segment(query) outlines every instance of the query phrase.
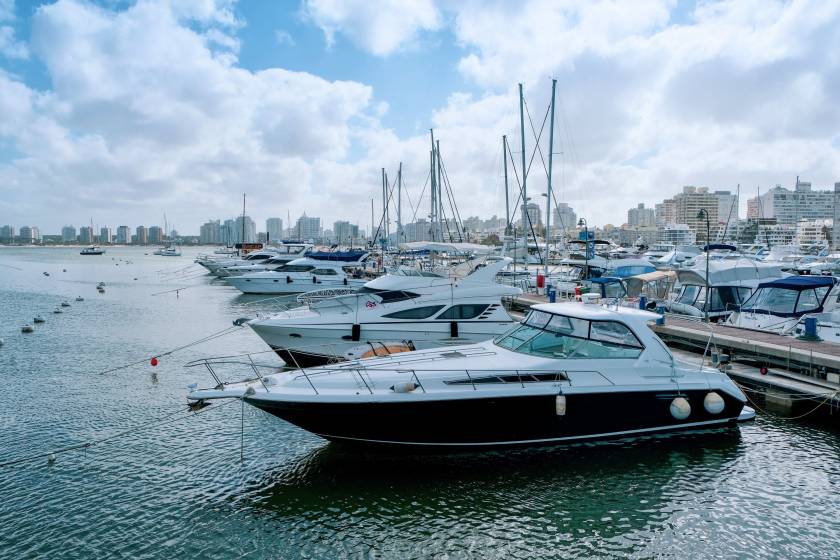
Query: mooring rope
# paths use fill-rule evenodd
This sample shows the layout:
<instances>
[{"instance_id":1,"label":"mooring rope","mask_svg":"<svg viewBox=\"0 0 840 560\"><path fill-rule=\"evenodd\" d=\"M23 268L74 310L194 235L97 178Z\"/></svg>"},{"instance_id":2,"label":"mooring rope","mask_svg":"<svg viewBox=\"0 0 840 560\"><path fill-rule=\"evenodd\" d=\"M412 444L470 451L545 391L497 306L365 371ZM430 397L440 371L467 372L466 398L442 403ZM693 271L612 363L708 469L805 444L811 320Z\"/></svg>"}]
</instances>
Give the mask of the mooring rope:
<instances>
[{"instance_id":1,"label":"mooring rope","mask_svg":"<svg viewBox=\"0 0 840 560\"><path fill-rule=\"evenodd\" d=\"M183 412L191 412L188 408L181 407L175 412L132 427L110 435L80 443L49 451L41 452L5 461L0 463L0 468L8 467L39 459L48 458L51 462L56 455L69 452L88 448L134 433L150 428L177 422L184 419L201 414L207 411L220 409L235 402L236 398L215 407L202 409L183 416Z\"/></svg>"}]
</instances>

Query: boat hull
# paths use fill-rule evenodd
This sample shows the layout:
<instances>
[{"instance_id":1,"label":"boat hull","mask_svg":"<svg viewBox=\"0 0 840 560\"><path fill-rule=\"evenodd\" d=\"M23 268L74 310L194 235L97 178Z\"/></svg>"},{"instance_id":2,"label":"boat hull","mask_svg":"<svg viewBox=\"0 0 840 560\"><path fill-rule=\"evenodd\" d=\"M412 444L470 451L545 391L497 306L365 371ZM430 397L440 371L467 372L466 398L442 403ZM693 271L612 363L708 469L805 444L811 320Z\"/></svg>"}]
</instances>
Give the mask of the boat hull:
<instances>
[{"instance_id":1,"label":"boat hull","mask_svg":"<svg viewBox=\"0 0 840 560\"><path fill-rule=\"evenodd\" d=\"M743 402L721 391L725 404L723 411L717 414L708 413L702 404L707 390L687 391L663 390L659 391L567 393L565 413L559 416L556 407L556 395L500 396L463 399L424 400L421 393L416 402L314 402L284 401L262 397L245 397L248 403L325 439L355 444L384 446L458 448L541 445L609 438L620 438L652 433L713 428L736 423L744 407ZM691 406L691 414L683 420L676 420L670 413L671 401L678 396L686 398Z\"/></svg>"},{"instance_id":2,"label":"boat hull","mask_svg":"<svg viewBox=\"0 0 840 560\"><path fill-rule=\"evenodd\" d=\"M412 323L404 322L361 324L359 340L352 341L352 324L314 327L267 325L252 325L253 330L288 364L297 367L314 367L348 360L390 354L389 348L405 344L418 351L443 346L468 344L488 340L504 332L512 326L514 322L482 321L458 321L458 337L452 337L451 325L449 321Z\"/></svg>"}]
</instances>

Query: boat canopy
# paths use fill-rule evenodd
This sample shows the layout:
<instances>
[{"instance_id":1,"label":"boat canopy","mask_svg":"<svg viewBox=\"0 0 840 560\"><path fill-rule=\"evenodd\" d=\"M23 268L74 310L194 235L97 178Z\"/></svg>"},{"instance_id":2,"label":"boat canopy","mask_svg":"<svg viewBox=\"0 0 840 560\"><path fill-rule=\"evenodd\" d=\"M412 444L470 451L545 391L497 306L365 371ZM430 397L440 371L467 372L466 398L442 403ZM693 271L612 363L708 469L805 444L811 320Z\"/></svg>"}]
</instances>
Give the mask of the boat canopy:
<instances>
[{"instance_id":1,"label":"boat canopy","mask_svg":"<svg viewBox=\"0 0 840 560\"><path fill-rule=\"evenodd\" d=\"M404 251L420 251L443 252L467 254L465 253L487 254L493 252L498 248L491 246L468 243L448 243L419 241L421 242L412 242L400 243L399 248Z\"/></svg>"},{"instance_id":2,"label":"boat canopy","mask_svg":"<svg viewBox=\"0 0 840 560\"><path fill-rule=\"evenodd\" d=\"M725 286L723 285L753 287L760 283L772 280L781 279L784 275L780 267L774 264L760 262L744 257L734 259L710 259L708 264L709 276L709 284L713 286ZM706 264L705 255L695 261L694 265L690 268L677 271L677 275L681 284L686 285L696 285L705 286L706 282L705 276Z\"/></svg>"},{"instance_id":3,"label":"boat canopy","mask_svg":"<svg viewBox=\"0 0 840 560\"><path fill-rule=\"evenodd\" d=\"M703 251L707 252L714 250L724 250L733 251L733 252L738 250L736 246L725 244L708 244L703 247Z\"/></svg>"},{"instance_id":4,"label":"boat canopy","mask_svg":"<svg viewBox=\"0 0 840 560\"><path fill-rule=\"evenodd\" d=\"M791 276L767 282L762 283L757 287L762 288L776 288L800 291L822 287L832 287L836 282L835 278L830 276Z\"/></svg>"},{"instance_id":5,"label":"boat canopy","mask_svg":"<svg viewBox=\"0 0 840 560\"><path fill-rule=\"evenodd\" d=\"M317 260L330 261L353 262L358 262L368 255L367 251L312 251L305 253L305 257Z\"/></svg>"}]
</instances>

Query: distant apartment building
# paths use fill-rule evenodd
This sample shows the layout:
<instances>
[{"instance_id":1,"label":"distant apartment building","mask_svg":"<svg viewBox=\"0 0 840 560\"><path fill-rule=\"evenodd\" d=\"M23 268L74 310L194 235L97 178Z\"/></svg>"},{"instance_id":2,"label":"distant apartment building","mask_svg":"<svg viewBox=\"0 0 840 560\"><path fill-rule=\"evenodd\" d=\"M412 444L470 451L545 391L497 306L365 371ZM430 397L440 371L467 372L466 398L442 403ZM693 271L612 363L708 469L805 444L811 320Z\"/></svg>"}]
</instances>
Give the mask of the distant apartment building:
<instances>
[{"instance_id":1,"label":"distant apartment building","mask_svg":"<svg viewBox=\"0 0 840 560\"><path fill-rule=\"evenodd\" d=\"M727 190L725 191L714 191L712 194L718 199L718 223L733 223L737 221L739 217L739 199L738 194Z\"/></svg>"},{"instance_id":2,"label":"distant apartment building","mask_svg":"<svg viewBox=\"0 0 840 560\"><path fill-rule=\"evenodd\" d=\"M705 187L686 186L681 193L674 196L676 208L676 224L687 224L695 233L697 239L706 240L707 217L710 230L716 229L719 218L718 213L719 205L718 198ZM706 211L707 215L699 216L702 210Z\"/></svg>"},{"instance_id":3,"label":"distant apartment building","mask_svg":"<svg viewBox=\"0 0 840 560\"><path fill-rule=\"evenodd\" d=\"M89 226L82 226L79 230L79 242L82 244L92 244L95 242L94 238L94 234L93 227Z\"/></svg>"},{"instance_id":4,"label":"distant apartment building","mask_svg":"<svg viewBox=\"0 0 840 560\"><path fill-rule=\"evenodd\" d=\"M759 197L755 197L747 199L747 219L759 219L761 216L760 205L760 201Z\"/></svg>"},{"instance_id":5,"label":"distant apartment building","mask_svg":"<svg viewBox=\"0 0 840 560\"><path fill-rule=\"evenodd\" d=\"M657 228L658 232L658 239L660 243L667 243L675 245L685 245L694 244L696 241L695 231L690 228L687 224L669 224Z\"/></svg>"},{"instance_id":6,"label":"distant apartment building","mask_svg":"<svg viewBox=\"0 0 840 560\"><path fill-rule=\"evenodd\" d=\"M159 226L150 226L148 229L148 242L152 244L161 244L164 240L164 230Z\"/></svg>"},{"instance_id":7,"label":"distant apartment building","mask_svg":"<svg viewBox=\"0 0 840 560\"><path fill-rule=\"evenodd\" d=\"M630 228L649 227L654 227L656 223L655 220L655 212L653 208L645 208L644 203L639 203L637 207L628 210L628 215L627 224Z\"/></svg>"},{"instance_id":8,"label":"distant apartment building","mask_svg":"<svg viewBox=\"0 0 840 560\"><path fill-rule=\"evenodd\" d=\"M798 180L793 191L778 185L760 196L760 211L763 218L775 218L778 224L796 226L800 220L815 220L834 219L835 203L840 194L840 183L834 183L834 190L824 190L816 191L812 190L811 183Z\"/></svg>"},{"instance_id":9,"label":"distant apartment building","mask_svg":"<svg viewBox=\"0 0 840 560\"><path fill-rule=\"evenodd\" d=\"M99 243L104 244L109 244L113 243L113 238L112 231L110 227L100 227Z\"/></svg>"},{"instance_id":10,"label":"distant apartment building","mask_svg":"<svg viewBox=\"0 0 840 560\"><path fill-rule=\"evenodd\" d=\"M346 245L351 244L359 238L359 227L347 221L334 221L333 236L337 243Z\"/></svg>"},{"instance_id":11,"label":"distant apartment building","mask_svg":"<svg viewBox=\"0 0 840 560\"><path fill-rule=\"evenodd\" d=\"M554 222L553 227L559 230L570 230L577 227L577 213L570 207L568 203L560 202L554 210L554 214L553 216Z\"/></svg>"},{"instance_id":12,"label":"distant apartment building","mask_svg":"<svg viewBox=\"0 0 840 560\"><path fill-rule=\"evenodd\" d=\"M283 219L274 217L276 218L268 218L266 221L266 231L268 242L280 242L283 238Z\"/></svg>"},{"instance_id":13,"label":"distant apartment building","mask_svg":"<svg viewBox=\"0 0 840 560\"><path fill-rule=\"evenodd\" d=\"M131 243L131 236L130 227L122 225L117 228L116 243L121 244L127 244Z\"/></svg>"},{"instance_id":14,"label":"distant apartment building","mask_svg":"<svg viewBox=\"0 0 840 560\"><path fill-rule=\"evenodd\" d=\"M831 244L833 229L833 219L819 219L817 220L800 220L796 226L795 242L798 244L827 245Z\"/></svg>"},{"instance_id":15,"label":"distant apartment building","mask_svg":"<svg viewBox=\"0 0 840 560\"><path fill-rule=\"evenodd\" d=\"M16 231L14 227L9 225L5 225L0 228L0 243L12 243L14 240Z\"/></svg>"},{"instance_id":16,"label":"distant apartment building","mask_svg":"<svg viewBox=\"0 0 840 560\"><path fill-rule=\"evenodd\" d=\"M403 225L404 237L404 242L431 241L431 223L424 219L420 219L415 222L406 224Z\"/></svg>"},{"instance_id":17,"label":"distant apartment building","mask_svg":"<svg viewBox=\"0 0 840 560\"><path fill-rule=\"evenodd\" d=\"M521 227L526 230L530 230L532 228L536 229L537 227L542 225L540 208L538 204L534 203L529 203L521 207Z\"/></svg>"},{"instance_id":18,"label":"distant apartment building","mask_svg":"<svg viewBox=\"0 0 840 560\"><path fill-rule=\"evenodd\" d=\"M200 226L199 239L199 243L204 244L218 244L222 243L221 228L221 224L219 220L209 220L209 221Z\"/></svg>"},{"instance_id":19,"label":"distant apartment building","mask_svg":"<svg viewBox=\"0 0 840 560\"><path fill-rule=\"evenodd\" d=\"M670 199L666 199L661 203L655 204L654 208L655 220L655 225L658 227L662 227L671 224L677 223L676 201L672 198Z\"/></svg>"},{"instance_id":20,"label":"distant apartment building","mask_svg":"<svg viewBox=\"0 0 840 560\"><path fill-rule=\"evenodd\" d=\"M144 226L138 226L136 229L135 243L139 245L147 245L149 242L149 236L147 228Z\"/></svg>"},{"instance_id":21,"label":"distant apartment building","mask_svg":"<svg viewBox=\"0 0 840 560\"><path fill-rule=\"evenodd\" d=\"M320 218L316 217L307 217L305 213L297 220L296 231L298 239L306 241L318 239L320 236Z\"/></svg>"},{"instance_id":22,"label":"distant apartment building","mask_svg":"<svg viewBox=\"0 0 840 560\"><path fill-rule=\"evenodd\" d=\"M18 238L19 238L20 243L31 244L40 243L41 239L41 236L38 228L34 226L22 226L20 229Z\"/></svg>"},{"instance_id":23,"label":"distant apartment building","mask_svg":"<svg viewBox=\"0 0 840 560\"><path fill-rule=\"evenodd\" d=\"M75 227L71 225L66 225L62 227L61 236L62 242L67 243L75 243L77 240L77 231Z\"/></svg>"}]
</instances>

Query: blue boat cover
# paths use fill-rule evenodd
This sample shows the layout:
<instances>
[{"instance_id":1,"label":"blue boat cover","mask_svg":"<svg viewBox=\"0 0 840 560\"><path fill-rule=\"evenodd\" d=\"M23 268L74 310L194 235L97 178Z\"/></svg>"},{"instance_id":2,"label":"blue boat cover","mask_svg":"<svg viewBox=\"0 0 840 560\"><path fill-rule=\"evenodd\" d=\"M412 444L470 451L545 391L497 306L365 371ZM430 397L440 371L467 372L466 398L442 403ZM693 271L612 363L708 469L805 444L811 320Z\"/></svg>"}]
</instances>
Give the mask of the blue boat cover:
<instances>
[{"instance_id":1,"label":"blue boat cover","mask_svg":"<svg viewBox=\"0 0 840 560\"><path fill-rule=\"evenodd\" d=\"M771 281L759 284L758 288L777 288L795 290L799 291L821 287L830 287L834 285L836 281L833 276L804 275L806 276L792 276Z\"/></svg>"},{"instance_id":2,"label":"blue boat cover","mask_svg":"<svg viewBox=\"0 0 840 560\"><path fill-rule=\"evenodd\" d=\"M305 253L305 257L318 260L350 262L356 262L360 260L369 253L366 251L336 251L332 252L322 251L312 251Z\"/></svg>"},{"instance_id":3,"label":"blue boat cover","mask_svg":"<svg viewBox=\"0 0 840 560\"><path fill-rule=\"evenodd\" d=\"M621 278L615 277L600 277L596 278L592 278L590 281L596 284L604 284L621 283Z\"/></svg>"}]
</instances>

